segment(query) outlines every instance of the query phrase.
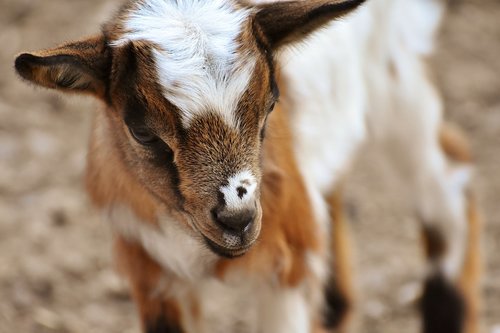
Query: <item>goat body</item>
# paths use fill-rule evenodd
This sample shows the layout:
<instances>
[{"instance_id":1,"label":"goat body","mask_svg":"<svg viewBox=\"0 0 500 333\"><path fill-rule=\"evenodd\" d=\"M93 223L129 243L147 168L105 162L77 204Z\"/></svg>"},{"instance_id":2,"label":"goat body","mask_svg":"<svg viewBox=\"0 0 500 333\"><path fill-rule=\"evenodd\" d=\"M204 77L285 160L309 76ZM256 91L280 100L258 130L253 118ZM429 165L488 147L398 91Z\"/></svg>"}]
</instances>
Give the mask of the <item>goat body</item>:
<instances>
[{"instance_id":1,"label":"goat body","mask_svg":"<svg viewBox=\"0 0 500 333\"><path fill-rule=\"evenodd\" d=\"M443 3L430 0L371 0L342 21L330 22L354 9L364 1L298 1L248 5L226 0L148 0L128 2L97 36L49 50L19 56L15 65L21 76L43 86L94 95L105 103L105 108L96 114L88 158L87 187L94 204L105 212L115 232L117 261L128 280L146 332L223 333L289 333L324 332L333 325L346 325L346 319L339 318L351 299L343 257L345 240L338 197L340 181L367 137L379 140L396 135L401 149L410 150L402 163L427 239L430 273L423 299L431 299L445 289L441 303L453 300L460 304L448 315L436 317L429 309L439 302L430 302L424 309L424 332L474 332L474 306L464 312L461 303L474 304L474 258L465 254L472 219L465 214L472 207L464 193L469 180L468 160L446 155L442 147L456 144L443 130L441 101L426 73L424 59L432 50L433 38L443 11ZM467 285L456 284L464 276L472 277ZM445 244L446 251L437 251L436 243ZM332 289L341 300L333 303ZM450 167L449 160L455 158L457 166ZM444 281L436 290L434 281Z\"/></svg>"}]
</instances>

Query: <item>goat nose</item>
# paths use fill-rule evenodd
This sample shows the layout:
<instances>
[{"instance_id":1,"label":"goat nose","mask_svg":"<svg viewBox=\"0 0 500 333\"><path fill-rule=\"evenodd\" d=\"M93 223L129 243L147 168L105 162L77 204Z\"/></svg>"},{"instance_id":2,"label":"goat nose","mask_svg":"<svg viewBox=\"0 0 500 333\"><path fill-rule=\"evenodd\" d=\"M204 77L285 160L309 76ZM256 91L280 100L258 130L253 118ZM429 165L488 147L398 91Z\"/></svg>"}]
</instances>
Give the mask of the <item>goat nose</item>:
<instances>
[{"instance_id":1,"label":"goat nose","mask_svg":"<svg viewBox=\"0 0 500 333\"><path fill-rule=\"evenodd\" d=\"M241 234L248 230L249 227L253 222L256 216L256 212L255 209L244 209L246 210L235 212L229 212L225 210L214 210L213 212L214 218L217 224L221 227L233 233Z\"/></svg>"}]
</instances>

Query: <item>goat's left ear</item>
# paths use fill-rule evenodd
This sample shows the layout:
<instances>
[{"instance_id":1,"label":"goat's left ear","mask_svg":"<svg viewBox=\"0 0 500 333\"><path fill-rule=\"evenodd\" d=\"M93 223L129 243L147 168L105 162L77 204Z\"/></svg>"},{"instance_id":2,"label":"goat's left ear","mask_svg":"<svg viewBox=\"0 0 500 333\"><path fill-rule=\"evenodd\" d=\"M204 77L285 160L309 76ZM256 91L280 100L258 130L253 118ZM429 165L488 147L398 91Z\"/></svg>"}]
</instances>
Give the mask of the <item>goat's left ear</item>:
<instances>
[{"instance_id":1,"label":"goat's left ear","mask_svg":"<svg viewBox=\"0 0 500 333\"><path fill-rule=\"evenodd\" d=\"M102 99L105 99L111 63L111 56L103 35L100 35L74 42L68 43L56 48L32 53L24 53L18 56L15 62L15 67L17 72L21 77L38 85L67 92L84 93L90 94Z\"/></svg>"},{"instance_id":2,"label":"goat's left ear","mask_svg":"<svg viewBox=\"0 0 500 333\"><path fill-rule=\"evenodd\" d=\"M300 42L312 32L333 20L342 17L356 8L366 0L296 0L292 1L282 1L255 6L257 10L256 20L274 51L282 46L296 42Z\"/></svg>"}]
</instances>

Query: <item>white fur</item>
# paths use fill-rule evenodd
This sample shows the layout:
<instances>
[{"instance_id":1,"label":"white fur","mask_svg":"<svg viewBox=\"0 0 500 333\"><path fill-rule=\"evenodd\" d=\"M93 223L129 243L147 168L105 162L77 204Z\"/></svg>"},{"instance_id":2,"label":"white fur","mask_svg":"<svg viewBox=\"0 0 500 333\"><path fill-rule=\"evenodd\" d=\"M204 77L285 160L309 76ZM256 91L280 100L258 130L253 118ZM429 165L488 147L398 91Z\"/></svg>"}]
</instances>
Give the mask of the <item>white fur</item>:
<instances>
[{"instance_id":1,"label":"white fur","mask_svg":"<svg viewBox=\"0 0 500 333\"><path fill-rule=\"evenodd\" d=\"M300 287L294 290L286 290L270 292L265 295L265 300L261 305L260 313L262 322L262 327L260 333L306 333L311 332L312 327L311 314L312 309L305 299Z\"/></svg>"},{"instance_id":2,"label":"white fur","mask_svg":"<svg viewBox=\"0 0 500 333\"><path fill-rule=\"evenodd\" d=\"M115 206L110 208L106 211L108 220L109 220L114 231L129 240L141 244L148 254L167 270L181 278L190 281L195 281L204 275L216 258L214 254L199 240L191 233L187 229L182 227L182 223L166 216L159 217L159 226L157 227L141 220L128 208L124 206Z\"/></svg>"},{"instance_id":3,"label":"white fur","mask_svg":"<svg viewBox=\"0 0 500 333\"><path fill-rule=\"evenodd\" d=\"M206 279L188 287L176 288L174 295L187 315L183 319L183 324L187 333L225 333L229 332L248 333L305 333L310 332L310 308L305 294L301 288L283 289L275 288L269 285L269 281L240 272L235 274L228 280ZM200 307L200 319L191 317L190 308L189 293L194 294Z\"/></svg>"},{"instance_id":4,"label":"white fur","mask_svg":"<svg viewBox=\"0 0 500 333\"><path fill-rule=\"evenodd\" d=\"M229 184L220 188L221 193L223 193L227 209L236 211L246 208L253 208L255 204L255 191L257 188L257 180L250 170L245 170L235 175L230 177L227 181ZM247 193L240 198L238 195L238 188L240 187L246 189Z\"/></svg>"},{"instance_id":5,"label":"white fur","mask_svg":"<svg viewBox=\"0 0 500 333\"><path fill-rule=\"evenodd\" d=\"M284 74L290 83L287 97L293 106L292 121L295 143L295 150L302 173L310 185L309 190L318 190L322 193L326 193L334 182L342 175L354 153L365 137L365 90L363 83L361 55L353 40L357 37L350 29L348 22L334 23L329 29L328 29L310 39L307 43L280 56Z\"/></svg>"},{"instance_id":6,"label":"white fur","mask_svg":"<svg viewBox=\"0 0 500 333\"><path fill-rule=\"evenodd\" d=\"M451 169L437 141L442 119L442 102L427 74L423 58L432 51L435 33L443 12L443 2L431 0L374 0L366 3L361 9L341 22L335 23L303 44L280 55L280 60L288 87L287 104L291 106L291 122L294 133L295 154L320 226L324 231L328 222L323 196L329 192L349 169L358 149L368 139L382 142L391 137L390 147L397 149L395 163L408 180L408 185L414 192L416 208L423 219L438 229L445 239L449 250L436 267L450 279L456 279L462 266L467 228L464 189L469 181L467 168Z\"/></svg>"},{"instance_id":7,"label":"white fur","mask_svg":"<svg viewBox=\"0 0 500 333\"><path fill-rule=\"evenodd\" d=\"M223 281L212 277L208 277L191 284L180 282L168 291L169 297L173 297L179 302L183 315L183 328L186 333L219 333L232 332L257 333L259 324L258 319L258 301L262 292L262 288L257 289L253 279L239 275L236 282ZM199 315L194 318L192 312L192 302L196 302L199 309Z\"/></svg>"},{"instance_id":8,"label":"white fur","mask_svg":"<svg viewBox=\"0 0 500 333\"><path fill-rule=\"evenodd\" d=\"M322 256L317 253L308 251L305 256L308 268L311 273L317 280L322 282L326 282L328 275L331 272L329 271L325 256Z\"/></svg>"},{"instance_id":9,"label":"white fur","mask_svg":"<svg viewBox=\"0 0 500 333\"><path fill-rule=\"evenodd\" d=\"M122 38L114 43L117 47L131 41L144 40L154 44L153 54L165 97L181 111L183 125L187 128L195 117L205 113L212 112L218 114L229 125L237 129L238 122L234 114L237 104L247 87L255 65L255 58L249 54L239 52L237 39L249 14L247 10L237 8L231 0L200 1L196 0L147 0L129 12L125 25L126 32Z\"/></svg>"},{"instance_id":10,"label":"white fur","mask_svg":"<svg viewBox=\"0 0 500 333\"><path fill-rule=\"evenodd\" d=\"M183 314L183 327L186 333L225 333L229 332L248 333L302 333L309 332L311 307L308 295L303 288L282 289L274 285L275 280L268 277L257 276L237 271L231 273L223 280L213 277L209 273L216 257L183 228L181 223L165 216L161 217L159 227L146 223L133 214L130 209L122 206L115 206L106 212L113 230L130 241L138 242L162 266L178 277L174 281L170 280L166 290L161 280L154 295L168 292L168 297L176 299L179 303ZM192 318L193 300L199 305L200 317Z\"/></svg>"},{"instance_id":11,"label":"white fur","mask_svg":"<svg viewBox=\"0 0 500 333\"><path fill-rule=\"evenodd\" d=\"M319 235L328 235L330 221L328 205L324 198L347 170L357 149L362 143L366 135L365 120L365 88L363 84L362 59L350 21L334 23L327 29L309 39L306 43L281 54L280 61L288 87L288 94L283 97L292 107L290 120L294 135L294 146L296 157L301 173L304 178L308 194L316 218Z\"/></svg>"}]
</instances>

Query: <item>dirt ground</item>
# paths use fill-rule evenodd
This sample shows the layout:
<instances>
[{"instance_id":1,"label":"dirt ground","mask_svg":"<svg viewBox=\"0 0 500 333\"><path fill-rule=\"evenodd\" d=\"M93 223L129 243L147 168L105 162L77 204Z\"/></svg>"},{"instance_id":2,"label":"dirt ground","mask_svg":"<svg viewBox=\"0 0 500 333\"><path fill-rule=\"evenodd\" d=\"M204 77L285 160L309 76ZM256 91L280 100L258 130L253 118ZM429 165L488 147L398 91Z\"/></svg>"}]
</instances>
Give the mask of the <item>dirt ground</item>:
<instances>
[{"instance_id":1,"label":"dirt ground","mask_svg":"<svg viewBox=\"0 0 500 333\"><path fill-rule=\"evenodd\" d=\"M111 232L90 206L84 193L82 179L90 121L95 103L85 98L61 98L53 92L34 89L16 79L12 68L14 56L21 51L42 48L95 32L100 23L110 16L118 0L42 0L0 0L0 301L0 333L67 333L89 332L138 333L139 329L134 308L121 281L114 272L111 260ZM475 187L485 218L483 247L486 258L483 286L484 305L481 315L484 333L500 332L500 2L496 0L463 0L456 2L450 10L440 37L439 48L432 62L446 101L449 119L459 124L470 136L476 160L476 176ZM362 154L347 184L346 204L350 212L356 252L356 267L359 290L359 333L415 333L419 331L414 299L418 293L424 265L419 244L418 226L403 194L404 180L392 176L392 169L376 150L366 149Z\"/></svg>"}]
</instances>

